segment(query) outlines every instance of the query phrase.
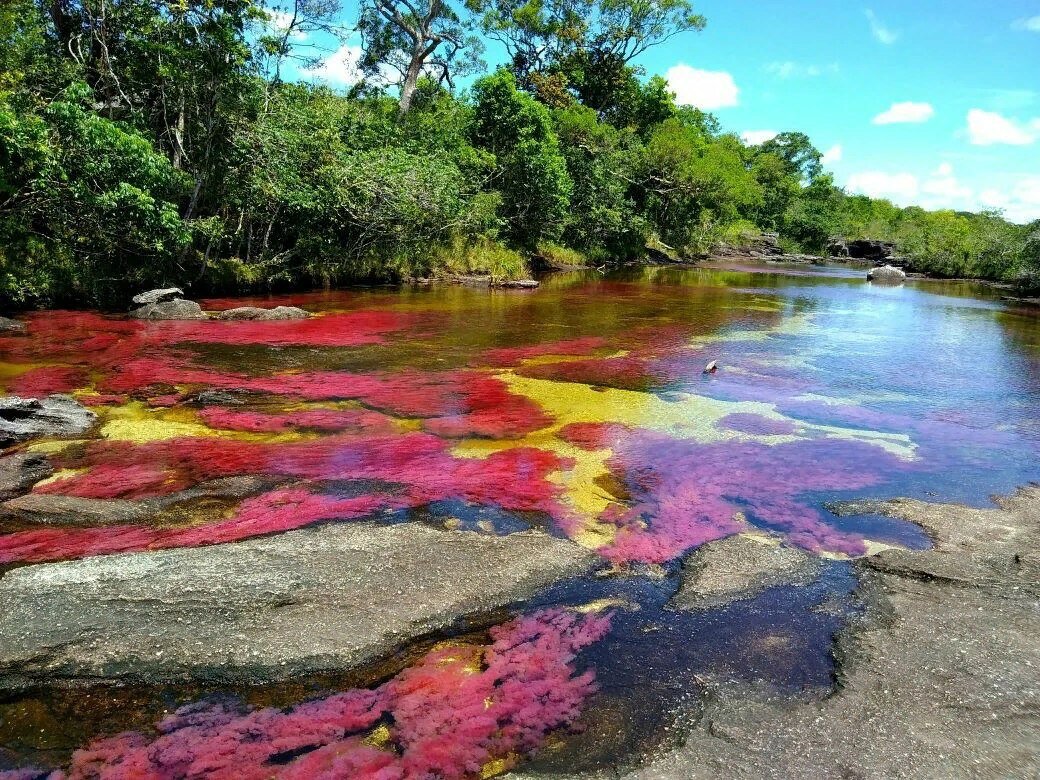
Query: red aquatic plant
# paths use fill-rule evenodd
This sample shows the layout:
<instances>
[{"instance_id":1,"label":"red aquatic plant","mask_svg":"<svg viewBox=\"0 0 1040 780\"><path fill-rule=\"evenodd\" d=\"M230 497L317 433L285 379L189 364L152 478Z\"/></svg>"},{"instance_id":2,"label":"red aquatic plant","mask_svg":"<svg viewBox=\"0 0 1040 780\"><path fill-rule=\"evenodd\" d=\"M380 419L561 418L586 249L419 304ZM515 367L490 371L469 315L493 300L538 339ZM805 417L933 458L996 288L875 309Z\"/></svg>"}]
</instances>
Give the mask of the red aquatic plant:
<instances>
[{"instance_id":1,"label":"red aquatic plant","mask_svg":"<svg viewBox=\"0 0 1040 780\"><path fill-rule=\"evenodd\" d=\"M461 780L478 776L489 760L537 750L549 732L574 723L595 686L593 671L576 672L576 654L604 637L610 628L610 615L581 615L561 609L549 609L524 616L491 630L492 643L449 646L433 650L417 663L374 690L354 689L284 709L269 708L246 711L221 703L203 702L186 706L156 725L155 736L136 731L98 740L74 753L69 770L46 773L17 770L19 779L45 776L52 780L176 780L205 777L209 780L432 780ZM389 724L389 738L379 746L363 739L378 723ZM0 772L2 780L17 776Z\"/></svg>"},{"instance_id":2,"label":"red aquatic plant","mask_svg":"<svg viewBox=\"0 0 1040 780\"><path fill-rule=\"evenodd\" d=\"M199 411L199 418L211 428L252 432L270 432L274 433L302 429L335 432L388 432L392 429L390 421L382 414L365 410L343 409L308 409L285 412L266 413L221 407L206 407Z\"/></svg>"},{"instance_id":3,"label":"red aquatic plant","mask_svg":"<svg viewBox=\"0 0 1040 780\"><path fill-rule=\"evenodd\" d=\"M84 473L52 481L36 487L33 492L66 495L87 498L116 498L135 499L162 495L189 487L191 483L176 473L154 463L144 462L122 465L101 464L93 467Z\"/></svg>"},{"instance_id":4,"label":"red aquatic plant","mask_svg":"<svg viewBox=\"0 0 1040 780\"><path fill-rule=\"evenodd\" d=\"M14 378L7 384L8 393L25 397L36 397L59 393L66 393L84 386L88 380L88 373L85 368L74 366L46 366L33 369Z\"/></svg>"}]
</instances>

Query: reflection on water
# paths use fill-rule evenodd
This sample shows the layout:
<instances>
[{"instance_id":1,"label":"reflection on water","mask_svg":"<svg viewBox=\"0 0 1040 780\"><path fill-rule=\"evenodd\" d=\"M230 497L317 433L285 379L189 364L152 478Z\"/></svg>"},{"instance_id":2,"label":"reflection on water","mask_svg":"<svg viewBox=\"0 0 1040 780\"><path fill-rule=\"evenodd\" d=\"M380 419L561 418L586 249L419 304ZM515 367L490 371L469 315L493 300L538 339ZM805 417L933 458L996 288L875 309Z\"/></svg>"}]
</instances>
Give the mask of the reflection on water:
<instances>
[{"instance_id":1,"label":"reflection on water","mask_svg":"<svg viewBox=\"0 0 1040 780\"><path fill-rule=\"evenodd\" d=\"M536 292L467 289L357 290L249 302L301 305L319 316L290 322L139 322L87 313L31 314L26 335L0 336L0 382L10 394L73 393L100 416L96 433L83 441L30 443L49 455L57 473L34 489L37 493L143 502L148 520L101 527L38 527L21 519L0 519L0 568L126 551L226 543L312 524L378 517L385 522L420 522L477 533L509 534L534 525L597 551L623 577L583 580L553 591L501 631L539 618L537 609L611 598L640 608L615 610L612 631L591 630L561 655L565 679L585 681L570 704L519 733L502 720L439 771L444 777L501 772L541 744L540 765L614 762L659 733L699 692L698 678L729 674L784 688L826 689L830 681L829 641L843 613L812 611L825 595L846 600L851 587L837 569L813 587L775 590L727 609L688 615L664 609L678 559L700 544L742 531L767 530L789 543L830 558L852 557L880 544L918 547L928 542L916 528L878 516L837 518L822 507L829 500L900 495L980 504L1040 475L1040 317L965 283L918 282L895 288L872 287L849 268L648 269L603 276L593 272L553 276ZM384 702L367 710L372 720L256 758L263 772L292 776L324 761L407 777L412 743ZM200 745L214 734L235 745L246 718L285 733L315 726L284 700L277 711L191 710L161 729ZM27 732L63 728L44 692L0 704L0 764L22 765L44 741ZM82 731L92 737L126 728L134 732L106 745L106 759L127 760L155 742L146 720L129 718ZM492 700L505 686L478 643L464 645L473 658L440 658L483 681ZM568 731L584 705L591 735L608 728L623 734L605 754ZM367 702L398 677L378 687L330 694L302 709L324 724L323 702ZM663 581L639 575L646 565L663 567ZM584 670L596 669L600 692L584 702L593 688ZM204 302L210 310L243 304L238 300ZM424 660L399 674L421 678ZM176 760L160 776L184 776ZM717 375L702 372L710 359L721 364Z\"/></svg>"}]
</instances>

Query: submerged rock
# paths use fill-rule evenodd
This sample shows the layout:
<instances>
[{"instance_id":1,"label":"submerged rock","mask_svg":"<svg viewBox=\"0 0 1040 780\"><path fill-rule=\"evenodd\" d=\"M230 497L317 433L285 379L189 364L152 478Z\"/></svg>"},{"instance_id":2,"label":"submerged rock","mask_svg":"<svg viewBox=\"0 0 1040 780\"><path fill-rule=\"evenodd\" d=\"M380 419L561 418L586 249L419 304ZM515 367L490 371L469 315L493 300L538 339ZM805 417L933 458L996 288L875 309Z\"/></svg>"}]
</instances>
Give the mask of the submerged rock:
<instances>
[{"instance_id":1,"label":"submerged rock","mask_svg":"<svg viewBox=\"0 0 1040 780\"><path fill-rule=\"evenodd\" d=\"M183 290L175 287L170 288L154 289L134 296L131 301L138 306L167 302L177 299L183 298L184 294Z\"/></svg>"},{"instance_id":2,"label":"submerged rock","mask_svg":"<svg viewBox=\"0 0 1040 780\"><path fill-rule=\"evenodd\" d=\"M270 309L257 307L242 307L225 310L214 315L214 319L227 320L298 320L310 318L310 313L300 308L287 306L278 306Z\"/></svg>"},{"instance_id":3,"label":"submerged rock","mask_svg":"<svg viewBox=\"0 0 1040 780\"><path fill-rule=\"evenodd\" d=\"M18 320L0 316L0 333L16 333L25 332L26 328L25 323Z\"/></svg>"},{"instance_id":4,"label":"submerged rock","mask_svg":"<svg viewBox=\"0 0 1040 780\"><path fill-rule=\"evenodd\" d=\"M819 576L820 566L819 559L801 550L780 544L779 540L771 537L759 538L741 534L704 545L688 555L683 564L680 588L669 604L676 609L710 609L723 606L739 599L751 598L767 588L782 585L809 584Z\"/></svg>"},{"instance_id":5,"label":"submerged rock","mask_svg":"<svg viewBox=\"0 0 1040 780\"><path fill-rule=\"evenodd\" d=\"M532 279L519 279L517 280L505 280L498 282L496 286L504 288L533 289L539 287L539 281Z\"/></svg>"},{"instance_id":6,"label":"submerged rock","mask_svg":"<svg viewBox=\"0 0 1040 780\"><path fill-rule=\"evenodd\" d=\"M137 319L152 320L200 320L207 319L207 315L202 310L198 303L183 299L176 299L153 303L149 303L131 311L130 316Z\"/></svg>"},{"instance_id":7,"label":"submerged rock","mask_svg":"<svg viewBox=\"0 0 1040 780\"><path fill-rule=\"evenodd\" d=\"M0 583L0 685L8 687L49 679L266 681L306 673L347 669L381 657L408 640L451 626L464 617L489 611L526 599L554 582L589 571L600 559L577 545L532 530L504 537L434 530L418 524L383 526L367 523L342 523L233 544L97 557L66 563L31 566L7 572Z\"/></svg>"},{"instance_id":8,"label":"submerged rock","mask_svg":"<svg viewBox=\"0 0 1040 780\"><path fill-rule=\"evenodd\" d=\"M41 399L10 396L0 398L0 447L5 447L18 442L37 437L74 437L84 434L92 428L97 419L95 414L81 405L72 396L56 394Z\"/></svg>"},{"instance_id":9,"label":"submerged rock","mask_svg":"<svg viewBox=\"0 0 1040 780\"><path fill-rule=\"evenodd\" d=\"M46 455L39 453L17 453L0 459L0 501L12 498L28 491L35 483L52 475L53 469Z\"/></svg>"},{"instance_id":10,"label":"submerged rock","mask_svg":"<svg viewBox=\"0 0 1040 780\"><path fill-rule=\"evenodd\" d=\"M867 280L878 283L887 284L902 284L907 278L906 274L902 269L896 268L890 265L886 265L873 269L867 273Z\"/></svg>"}]
</instances>

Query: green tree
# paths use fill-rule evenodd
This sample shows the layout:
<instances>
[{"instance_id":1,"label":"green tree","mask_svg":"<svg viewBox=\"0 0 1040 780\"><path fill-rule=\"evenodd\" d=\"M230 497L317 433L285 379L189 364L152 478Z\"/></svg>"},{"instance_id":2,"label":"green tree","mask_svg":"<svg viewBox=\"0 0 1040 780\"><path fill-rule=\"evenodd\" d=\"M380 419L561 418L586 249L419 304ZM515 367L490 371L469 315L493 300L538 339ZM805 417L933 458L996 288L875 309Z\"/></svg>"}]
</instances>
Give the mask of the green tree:
<instances>
[{"instance_id":1,"label":"green tree","mask_svg":"<svg viewBox=\"0 0 1040 780\"><path fill-rule=\"evenodd\" d=\"M500 71L476 81L473 90L475 107L473 131L475 144L496 156L495 172L490 184L502 194L502 215L507 227L508 236L522 246L533 247L541 239L555 240L560 236L567 221L572 185L548 109L529 95L519 90L513 73Z\"/></svg>"}]
</instances>

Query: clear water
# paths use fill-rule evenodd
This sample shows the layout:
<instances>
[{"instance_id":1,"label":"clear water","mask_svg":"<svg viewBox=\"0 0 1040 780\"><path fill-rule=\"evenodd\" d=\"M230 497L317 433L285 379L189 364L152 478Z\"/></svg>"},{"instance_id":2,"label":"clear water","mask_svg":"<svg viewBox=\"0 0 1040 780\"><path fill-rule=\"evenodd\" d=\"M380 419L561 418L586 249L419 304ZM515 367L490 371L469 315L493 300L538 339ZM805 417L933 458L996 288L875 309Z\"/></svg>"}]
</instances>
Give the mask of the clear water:
<instances>
[{"instance_id":1,"label":"clear water","mask_svg":"<svg viewBox=\"0 0 1040 780\"><path fill-rule=\"evenodd\" d=\"M173 495L209 480L246 475L270 478L253 496L191 503L145 527L40 529L19 520L0 520L0 569L127 551L225 543L313 524L372 517L502 535L535 526L597 551L613 574L565 583L512 612L536 620L564 679L594 669L599 692L573 686L580 716L540 709L515 741L461 734L428 705L414 724L392 703L380 719L258 759L259 777L301 771L305 759L334 776L409 777L439 748L430 733L460 749L443 776L495 775L525 761L541 771L609 765L665 739L671 725L694 714L701 683L714 675L740 679L803 695L824 695L831 684L830 639L856 604L846 559L881 545L927 546L920 529L879 516L837 517L823 506L832 500L902 496L979 505L1040 477L1040 311L1010 307L986 287L920 280L900 287L872 287L850 268L644 268L605 276L595 272L552 276L536 292L443 287L403 291L374 289L248 301L204 301L211 310L249 303L299 305L320 316L301 322L138 323L94 314L42 313L30 316L27 334L0 338L0 379L10 393L72 392L99 415L99 426L84 441L32 443L50 453L59 472L35 490L86 497L140 500ZM301 701L319 701L308 727L329 715L322 703L337 692L369 690L413 673L443 647L429 642L404 648L396 661L349 675L231 691L197 686L9 693L0 703L0 768L69 766L73 750L118 733L134 734L98 752L114 776L125 776L138 743L161 745L171 759L152 776L185 777L184 754L241 737L244 712L273 706L259 739L302 727L288 716ZM771 537L827 558L824 577L812 587L776 589L720 610L688 614L667 608L683 556L705 542L737 533ZM577 624L572 659L557 645L565 630L547 625L544 611L586 604L614 605L573 614L609 617L609 633ZM234 701L235 716L206 711L202 726L167 725L163 743L152 726L177 705ZM466 636L442 637L455 653L477 653L487 674L492 639L481 628ZM244 776L242 764L207 776ZM494 734L517 726L503 713ZM516 629L508 613L493 620ZM434 678L449 690L458 680Z\"/></svg>"}]
</instances>

